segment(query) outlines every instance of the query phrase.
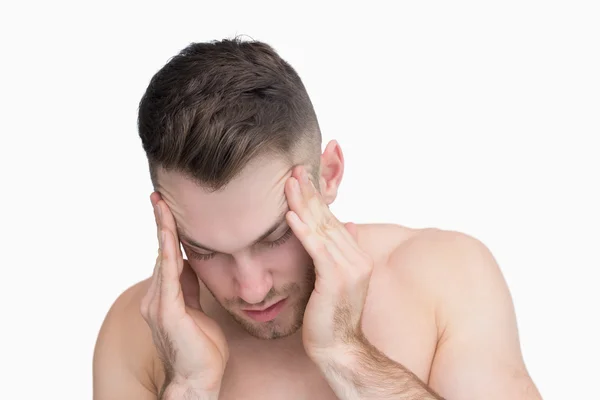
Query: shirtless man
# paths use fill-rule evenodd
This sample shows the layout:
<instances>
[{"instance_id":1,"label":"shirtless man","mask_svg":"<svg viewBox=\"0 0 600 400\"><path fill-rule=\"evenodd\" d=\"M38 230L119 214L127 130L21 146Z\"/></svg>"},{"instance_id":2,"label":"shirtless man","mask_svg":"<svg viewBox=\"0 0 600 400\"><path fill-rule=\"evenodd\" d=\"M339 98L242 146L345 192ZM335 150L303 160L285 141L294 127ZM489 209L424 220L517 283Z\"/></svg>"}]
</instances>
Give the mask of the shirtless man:
<instances>
[{"instance_id":1,"label":"shirtless man","mask_svg":"<svg viewBox=\"0 0 600 400\"><path fill-rule=\"evenodd\" d=\"M344 161L339 144L332 140L321 153L321 134L311 102L297 73L266 43L226 40L218 42L190 44L154 76L140 104L138 126L155 190L151 197L157 224L159 250L153 276L127 289L109 310L98 337L94 357L94 396L95 400L204 399L386 399L409 400L441 399L532 400L541 398L523 363L512 300L494 257L481 242L464 234L436 229L412 229L396 225L341 223L329 210L343 177Z\"/></svg>"}]
</instances>

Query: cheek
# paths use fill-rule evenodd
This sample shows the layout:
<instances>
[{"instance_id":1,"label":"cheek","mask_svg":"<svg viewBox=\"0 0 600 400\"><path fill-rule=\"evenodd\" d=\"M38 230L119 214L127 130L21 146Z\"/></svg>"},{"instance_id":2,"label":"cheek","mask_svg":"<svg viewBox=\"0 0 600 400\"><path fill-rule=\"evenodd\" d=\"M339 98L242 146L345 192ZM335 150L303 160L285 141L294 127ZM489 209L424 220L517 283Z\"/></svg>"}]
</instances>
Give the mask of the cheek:
<instances>
[{"instance_id":1,"label":"cheek","mask_svg":"<svg viewBox=\"0 0 600 400\"><path fill-rule=\"evenodd\" d=\"M293 235L285 244L279 248L271 250L269 263L273 266L273 269L287 275L294 274L301 274L312 262L312 260L298 239Z\"/></svg>"},{"instance_id":2,"label":"cheek","mask_svg":"<svg viewBox=\"0 0 600 400\"><path fill-rule=\"evenodd\" d=\"M227 273L228 269L220 265L218 260L201 261L190 258L188 261L192 269L197 275L200 280L212 291L217 295L217 294L228 290L228 286L232 281L232 277Z\"/></svg>"},{"instance_id":3,"label":"cheek","mask_svg":"<svg viewBox=\"0 0 600 400\"><path fill-rule=\"evenodd\" d=\"M289 245L290 251L293 252L298 259L306 260L310 260L311 259L308 253L303 246L299 239L295 236L292 236L294 237L290 238Z\"/></svg>"}]
</instances>

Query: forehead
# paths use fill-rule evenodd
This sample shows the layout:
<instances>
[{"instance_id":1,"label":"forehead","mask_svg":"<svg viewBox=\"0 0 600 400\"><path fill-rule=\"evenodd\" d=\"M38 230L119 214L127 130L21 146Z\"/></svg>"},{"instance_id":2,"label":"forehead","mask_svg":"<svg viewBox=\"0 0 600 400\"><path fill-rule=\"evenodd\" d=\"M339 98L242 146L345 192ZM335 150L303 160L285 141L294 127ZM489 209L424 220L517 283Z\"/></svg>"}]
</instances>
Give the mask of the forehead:
<instances>
[{"instance_id":1,"label":"forehead","mask_svg":"<svg viewBox=\"0 0 600 400\"><path fill-rule=\"evenodd\" d=\"M222 190L211 193L179 173L159 170L157 174L161 194L173 214L179 229L190 238L207 246L225 252L234 252L249 244L268 229L288 206L284 191L285 181L291 176L292 166L284 160L264 157L253 161L233 180Z\"/></svg>"}]
</instances>

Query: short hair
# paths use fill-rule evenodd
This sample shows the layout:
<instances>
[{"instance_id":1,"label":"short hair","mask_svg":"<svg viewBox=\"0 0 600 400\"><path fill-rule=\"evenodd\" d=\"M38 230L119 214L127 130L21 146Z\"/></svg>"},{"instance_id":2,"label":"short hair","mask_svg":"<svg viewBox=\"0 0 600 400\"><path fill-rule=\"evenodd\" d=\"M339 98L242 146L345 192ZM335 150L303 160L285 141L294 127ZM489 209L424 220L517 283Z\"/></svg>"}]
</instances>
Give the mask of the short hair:
<instances>
[{"instance_id":1,"label":"short hair","mask_svg":"<svg viewBox=\"0 0 600 400\"><path fill-rule=\"evenodd\" d=\"M182 173L207 189L214 191L220 190L239 174L249 162L259 156L268 155L281 156L291 163L298 157L308 158L304 162L318 165L321 146L321 133L313 106L302 81L291 65L282 59L270 45L259 41L244 41L237 37L233 39L190 44L173 57L152 78L139 104L138 131L148 160L152 182L157 187L156 171L158 167Z\"/></svg>"}]
</instances>

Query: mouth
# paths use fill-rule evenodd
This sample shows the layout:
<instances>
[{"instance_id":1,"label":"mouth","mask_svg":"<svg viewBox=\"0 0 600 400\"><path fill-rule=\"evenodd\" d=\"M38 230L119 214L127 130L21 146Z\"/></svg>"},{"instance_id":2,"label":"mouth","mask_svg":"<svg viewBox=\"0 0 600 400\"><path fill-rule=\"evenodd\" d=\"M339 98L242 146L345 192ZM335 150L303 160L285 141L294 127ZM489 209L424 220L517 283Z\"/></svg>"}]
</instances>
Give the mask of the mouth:
<instances>
[{"instance_id":1,"label":"mouth","mask_svg":"<svg viewBox=\"0 0 600 400\"><path fill-rule=\"evenodd\" d=\"M250 317L250 318L259 322L267 322L272 320L276 318L283 308L284 304L285 306L286 299L284 299L264 309L260 310L243 310L246 315Z\"/></svg>"}]
</instances>

